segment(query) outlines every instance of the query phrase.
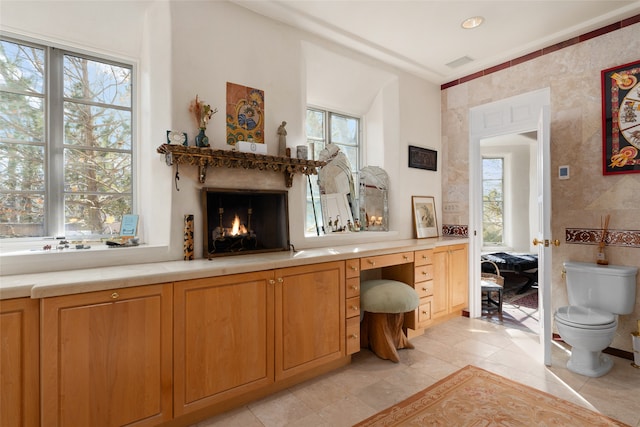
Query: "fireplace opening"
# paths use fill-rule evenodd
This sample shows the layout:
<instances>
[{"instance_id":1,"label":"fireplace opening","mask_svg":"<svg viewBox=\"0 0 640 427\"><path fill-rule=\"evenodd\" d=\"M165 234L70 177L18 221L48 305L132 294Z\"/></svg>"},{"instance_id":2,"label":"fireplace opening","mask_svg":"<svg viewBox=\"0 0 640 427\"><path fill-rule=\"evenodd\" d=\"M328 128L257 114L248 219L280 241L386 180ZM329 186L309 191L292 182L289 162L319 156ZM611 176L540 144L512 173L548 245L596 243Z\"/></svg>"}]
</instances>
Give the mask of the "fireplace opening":
<instances>
[{"instance_id":1,"label":"fireplace opening","mask_svg":"<svg viewBox=\"0 0 640 427\"><path fill-rule=\"evenodd\" d=\"M204 213L204 257L210 258L219 256L238 255L253 253L289 250L289 233L287 191L255 190L236 190L213 188L202 188L202 201Z\"/></svg>"}]
</instances>

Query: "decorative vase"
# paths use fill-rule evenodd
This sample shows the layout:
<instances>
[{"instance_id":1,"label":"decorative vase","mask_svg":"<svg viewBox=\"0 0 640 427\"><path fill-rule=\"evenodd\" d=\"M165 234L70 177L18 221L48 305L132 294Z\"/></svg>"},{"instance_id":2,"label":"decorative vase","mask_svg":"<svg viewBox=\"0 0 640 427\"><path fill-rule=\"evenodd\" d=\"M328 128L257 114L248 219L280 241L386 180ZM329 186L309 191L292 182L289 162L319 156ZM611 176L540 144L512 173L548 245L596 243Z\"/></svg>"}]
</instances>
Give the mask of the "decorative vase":
<instances>
[{"instance_id":1,"label":"decorative vase","mask_svg":"<svg viewBox=\"0 0 640 427\"><path fill-rule=\"evenodd\" d=\"M200 128L199 131L198 135L196 135L195 139L195 143L197 147L209 147L209 139L206 135L205 132L206 128Z\"/></svg>"},{"instance_id":2,"label":"decorative vase","mask_svg":"<svg viewBox=\"0 0 640 427\"><path fill-rule=\"evenodd\" d=\"M184 260L194 260L194 214L185 214L184 217L184 239L183 246Z\"/></svg>"}]
</instances>

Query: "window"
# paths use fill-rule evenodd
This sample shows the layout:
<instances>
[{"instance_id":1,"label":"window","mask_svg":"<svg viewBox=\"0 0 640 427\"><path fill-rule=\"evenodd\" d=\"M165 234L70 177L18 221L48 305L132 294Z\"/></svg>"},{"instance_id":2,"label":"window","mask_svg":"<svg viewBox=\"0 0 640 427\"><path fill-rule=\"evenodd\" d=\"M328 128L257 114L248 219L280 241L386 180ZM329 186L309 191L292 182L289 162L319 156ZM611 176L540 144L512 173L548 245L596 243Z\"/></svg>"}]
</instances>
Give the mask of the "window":
<instances>
[{"instance_id":1,"label":"window","mask_svg":"<svg viewBox=\"0 0 640 427\"><path fill-rule=\"evenodd\" d=\"M324 149L327 144L336 144L347 157L351 166L355 188L358 184L358 172L360 168L359 154L360 150L360 118L354 117L316 108L308 107L306 118L306 132L312 160L318 160L320 152ZM310 176L309 192L307 190L306 232L319 234L322 222L319 189L317 183L317 176ZM353 194L353 199L357 198L357 194Z\"/></svg>"},{"instance_id":2,"label":"window","mask_svg":"<svg viewBox=\"0 0 640 427\"><path fill-rule=\"evenodd\" d=\"M504 158L482 158L483 187L483 246L499 246L504 244Z\"/></svg>"},{"instance_id":3,"label":"window","mask_svg":"<svg viewBox=\"0 0 640 427\"><path fill-rule=\"evenodd\" d=\"M133 73L132 66L42 45L34 44L2 37L0 41L0 194L0 238L53 236L86 237L119 233L119 222L123 214L131 213L133 205Z\"/></svg>"}]
</instances>

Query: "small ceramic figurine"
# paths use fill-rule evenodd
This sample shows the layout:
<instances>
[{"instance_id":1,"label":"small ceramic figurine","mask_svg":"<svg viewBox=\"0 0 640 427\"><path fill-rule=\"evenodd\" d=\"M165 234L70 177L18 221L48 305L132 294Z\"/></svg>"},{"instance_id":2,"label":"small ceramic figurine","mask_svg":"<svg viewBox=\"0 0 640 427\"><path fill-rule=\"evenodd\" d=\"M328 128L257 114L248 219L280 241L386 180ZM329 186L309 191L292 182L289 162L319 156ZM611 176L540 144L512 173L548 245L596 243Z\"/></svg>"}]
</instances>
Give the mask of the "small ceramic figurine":
<instances>
[{"instance_id":1,"label":"small ceramic figurine","mask_svg":"<svg viewBox=\"0 0 640 427\"><path fill-rule=\"evenodd\" d=\"M278 136L279 144L278 152L279 156L286 156L286 138L287 132L285 128L286 124L288 124L284 120L278 128L277 132Z\"/></svg>"}]
</instances>

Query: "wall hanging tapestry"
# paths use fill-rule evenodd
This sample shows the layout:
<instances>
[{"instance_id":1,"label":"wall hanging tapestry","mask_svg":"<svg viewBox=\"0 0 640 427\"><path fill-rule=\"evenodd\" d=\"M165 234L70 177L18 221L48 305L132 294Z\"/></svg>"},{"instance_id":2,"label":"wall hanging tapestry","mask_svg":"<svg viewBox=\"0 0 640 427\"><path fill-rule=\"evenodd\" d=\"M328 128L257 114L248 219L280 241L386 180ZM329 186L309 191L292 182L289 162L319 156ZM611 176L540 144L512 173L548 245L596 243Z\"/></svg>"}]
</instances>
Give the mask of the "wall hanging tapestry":
<instances>
[{"instance_id":1,"label":"wall hanging tapestry","mask_svg":"<svg viewBox=\"0 0 640 427\"><path fill-rule=\"evenodd\" d=\"M640 173L640 82L640 61L601 71L602 89L603 155L603 174Z\"/></svg>"}]
</instances>

